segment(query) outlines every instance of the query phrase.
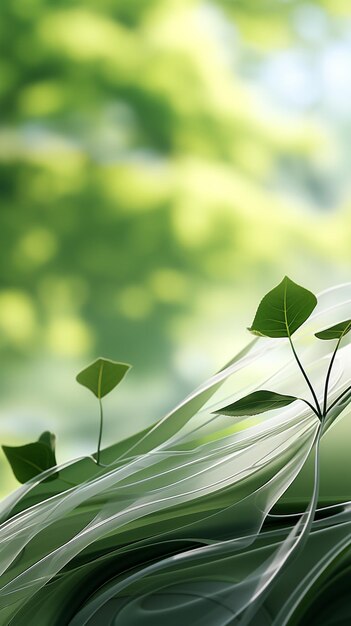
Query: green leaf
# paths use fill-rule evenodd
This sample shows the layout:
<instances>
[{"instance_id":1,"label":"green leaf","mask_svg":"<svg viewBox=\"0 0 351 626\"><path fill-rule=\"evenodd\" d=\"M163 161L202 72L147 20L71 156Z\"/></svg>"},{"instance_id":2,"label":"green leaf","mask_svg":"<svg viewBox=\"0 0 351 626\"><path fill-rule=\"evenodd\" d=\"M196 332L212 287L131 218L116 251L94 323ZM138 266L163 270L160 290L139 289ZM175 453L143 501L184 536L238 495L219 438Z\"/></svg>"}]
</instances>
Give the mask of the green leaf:
<instances>
[{"instance_id":1,"label":"green leaf","mask_svg":"<svg viewBox=\"0 0 351 626\"><path fill-rule=\"evenodd\" d=\"M315 334L316 337L323 340L340 339L345 335L351 330L351 320L346 320L326 329L319 332Z\"/></svg>"},{"instance_id":2,"label":"green leaf","mask_svg":"<svg viewBox=\"0 0 351 626\"><path fill-rule=\"evenodd\" d=\"M55 436L46 430L40 437L38 441L21 446L2 446L3 451L8 461L17 480L21 483L25 483L42 472L56 466L55 449ZM58 472L53 475L48 477L47 481L57 478Z\"/></svg>"},{"instance_id":3,"label":"green leaf","mask_svg":"<svg viewBox=\"0 0 351 626\"><path fill-rule=\"evenodd\" d=\"M281 337L289 337L309 318L317 303L317 299L313 293L291 281L288 277L284 277L281 283L267 294L263 298L258 308L252 326L248 329L255 335L272 337L276 338Z\"/></svg>"},{"instance_id":4,"label":"green leaf","mask_svg":"<svg viewBox=\"0 0 351 626\"><path fill-rule=\"evenodd\" d=\"M250 416L265 412L273 409L277 409L288 405L298 399L292 396L284 395L275 392L264 390L260 390L252 393L229 405L215 411L215 413L230 416Z\"/></svg>"},{"instance_id":5,"label":"green leaf","mask_svg":"<svg viewBox=\"0 0 351 626\"><path fill-rule=\"evenodd\" d=\"M103 358L99 358L79 373L76 378L77 382L86 387L94 393L97 398L101 399L117 386L131 367L131 365L125 363L117 362Z\"/></svg>"}]
</instances>

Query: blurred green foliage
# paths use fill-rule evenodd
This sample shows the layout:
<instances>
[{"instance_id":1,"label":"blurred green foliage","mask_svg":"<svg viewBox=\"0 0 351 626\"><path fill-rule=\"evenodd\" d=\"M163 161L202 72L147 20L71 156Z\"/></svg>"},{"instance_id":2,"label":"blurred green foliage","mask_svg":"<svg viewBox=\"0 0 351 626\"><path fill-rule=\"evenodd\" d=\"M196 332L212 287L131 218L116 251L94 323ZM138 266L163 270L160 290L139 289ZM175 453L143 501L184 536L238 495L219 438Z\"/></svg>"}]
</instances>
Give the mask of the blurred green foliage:
<instances>
[{"instance_id":1,"label":"blurred green foliage","mask_svg":"<svg viewBox=\"0 0 351 626\"><path fill-rule=\"evenodd\" d=\"M324 138L305 123L287 127L283 119L262 119L262 102L235 72L236 46L229 50L227 58L209 6L197 1L168 1L43 2L26 0L2 5L2 39L5 53L2 62L2 106L5 113L1 141L2 220L0 317L2 349L23 351L47 348L66 356L111 349L111 336L122 355L154 362L153 348L157 332L159 350L169 344L170 320L187 312L208 285L223 280L234 285L251 267L256 275L265 272L291 245L290 238L296 238L297 246L312 247L311 253L329 253L327 241L316 241L313 220L296 220L287 198L277 197L269 187L279 160L287 153L311 159ZM224 8L248 38L248 45L287 42L292 36L289 18L292 3L276 3L271 15L271 3L223 3ZM330 223L320 229L326 238Z\"/></svg>"},{"instance_id":2,"label":"blurred green foliage","mask_svg":"<svg viewBox=\"0 0 351 626\"><path fill-rule=\"evenodd\" d=\"M0 63L2 123L0 130L1 223L0 236L0 358L30 365L33 358L83 359L100 353L135 364L140 375L173 370L176 349L193 343L219 363L234 353L236 338L235 322L278 276L286 272L308 285L307 273L320 288L347 275L350 259L348 203L344 199L328 211L318 211L319 188L324 186L330 156L336 151L337 138L323 120L309 111L293 115L273 105L258 78L260 67L280 49L311 47L296 29L296 11L316 6L332 29L349 14L349 2L337 0L310 3L257 0L205 2L198 0L15 0L1 3L0 33L2 50ZM289 185L298 168L305 178L297 191ZM316 192L313 202L308 192L312 187Z\"/></svg>"}]
</instances>

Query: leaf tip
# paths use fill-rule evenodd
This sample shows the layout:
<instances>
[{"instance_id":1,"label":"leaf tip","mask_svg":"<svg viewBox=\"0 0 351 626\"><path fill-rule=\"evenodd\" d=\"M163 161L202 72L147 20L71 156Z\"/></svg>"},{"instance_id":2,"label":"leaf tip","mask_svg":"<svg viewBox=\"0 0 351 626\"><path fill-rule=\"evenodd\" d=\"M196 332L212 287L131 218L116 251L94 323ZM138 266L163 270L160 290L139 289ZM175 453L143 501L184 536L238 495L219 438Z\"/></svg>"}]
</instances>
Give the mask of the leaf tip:
<instances>
[{"instance_id":1,"label":"leaf tip","mask_svg":"<svg viewBox=\"0 0 351 626\"><path fill-rule=\"evenodd\" d=\"M265 335L261 333L261 332L257 330L252 326L251 327L247 327L247 330L253 335L259 337L264 337Z\"/></svg>"}]
</instances>

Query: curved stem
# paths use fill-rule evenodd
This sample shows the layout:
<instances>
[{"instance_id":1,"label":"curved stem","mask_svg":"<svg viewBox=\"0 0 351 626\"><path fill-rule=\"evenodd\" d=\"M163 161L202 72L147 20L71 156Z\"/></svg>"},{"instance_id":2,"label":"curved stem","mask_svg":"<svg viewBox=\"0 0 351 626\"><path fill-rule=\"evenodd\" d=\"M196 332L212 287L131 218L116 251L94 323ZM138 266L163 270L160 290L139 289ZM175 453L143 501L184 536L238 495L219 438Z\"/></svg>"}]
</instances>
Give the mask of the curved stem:
<instances>
[{"instance_id":1,"label":"curved stem","mask_svg":"<svg viewBox=\"0 0 351 626\"><path fill-rule=\"evenodd\" d=\"M308 405L315 415L320 419L320 415L317 411L315 407L307 400L303 398L296 398L299 400L303 402Z\"/></svg>"},{"instance_id":2,"label":"curved stem","mask_svg":"<svg viewBox=\"0 0 351 626\"><path fill-rule=\"evenodd\" d=\"M96 461L97 459L97 464L100 465L100 452L102 436L103 424L103 408L101 398L98 398L99 402L100 412L100 421L99 434L97 450L97 454Z\"/></svg>"},{"instance_id":3,"label":"curved stem","mask_svg":"<svg viewBox=\"0 0 351 626\"><path fill-rule=\"evenodd\" d=\"M316 413L321 421L322 415L316 394L310 381L303 367L297 354L291 338L290 333L288 336L291 348L298 365L308 386L310 390L315 403L316 409Z\"/></svg>"},{"instance_id":4,"label":"curved stem","mask_svg":"<svg viewBox=\"0 0 351 626\"><path fill-rule=\"evenodd\" d=\"M342 337L342 335L341 335L337 342L335 349L332 355L331 359L327 373L324 391L323 410L324 417L327 413L327 404L328 388L332 369L335 359L338 348L339 348Z\"/></svg>"}]
</instances>

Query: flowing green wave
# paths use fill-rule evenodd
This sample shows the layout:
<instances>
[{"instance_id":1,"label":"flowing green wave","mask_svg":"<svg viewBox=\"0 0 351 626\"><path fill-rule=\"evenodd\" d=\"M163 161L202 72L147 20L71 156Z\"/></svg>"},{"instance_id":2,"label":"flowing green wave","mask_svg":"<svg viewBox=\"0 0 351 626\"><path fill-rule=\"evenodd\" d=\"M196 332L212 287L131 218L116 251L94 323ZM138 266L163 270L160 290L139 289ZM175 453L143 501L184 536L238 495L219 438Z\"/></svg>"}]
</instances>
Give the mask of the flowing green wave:
<instances>
[{"instance_id":1,"label":"flowing green wave","mask_svg":"<svg viewBox=\"0 0 351 626\"><path fill-rule=\"evenodd\" d=\"M343 626L351 623L351 603L347 601L350 578L351 502L318 507L319 459L317 452L320 440L342 412L347 420L349 408L335 407L322 431L314 413L302 401L251 419L235 419L211 414L219 407L263 386L282 393L306 394L306 390L287 348L278 340L257 339L154 426L101 452L102 467L98 467L91 458L83 458L59 468L59 478L48 483L43 480L58 469L49 470L20 488L2 503L0 533L0 626L25 626L115 626L198 626L285 626L302 625ZM313 331L346 318L350 309L351 285L345 285L321 294L315 314L296 334L296 342L321 398L329 345L308 343ZM309 501L291 511L284 495L310 455L314 457L315 472ZM340 350L330 387L331 402L349 381L350 344Z\"/></svg>"}]
</instances>

